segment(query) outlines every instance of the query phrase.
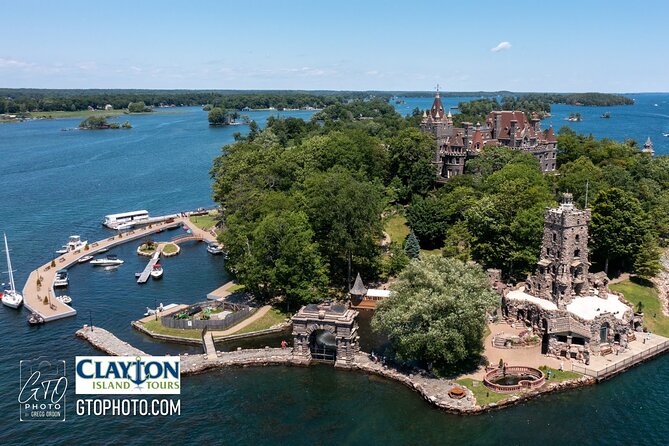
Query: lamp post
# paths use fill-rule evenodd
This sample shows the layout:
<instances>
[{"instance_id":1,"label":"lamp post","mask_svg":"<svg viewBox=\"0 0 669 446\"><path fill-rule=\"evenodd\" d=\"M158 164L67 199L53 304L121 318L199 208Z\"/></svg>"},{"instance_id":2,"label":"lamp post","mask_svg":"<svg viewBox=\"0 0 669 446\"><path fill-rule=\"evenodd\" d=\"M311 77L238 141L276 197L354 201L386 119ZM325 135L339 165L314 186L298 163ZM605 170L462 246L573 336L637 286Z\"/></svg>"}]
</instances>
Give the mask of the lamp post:
<instances>
[{"instance_id":1,"label":"lamp post","mask_svg":"<svg viewBox=\"0 0 669 446\"><path fill-rule=\"evenodd\" d=\"M158 318L157 314L158 312L157 301L158 300L154 299L154 311L155 319L157 322Z\"/></svg>"},{"instance_id":2,"label":"lamp post","mask_svg":"<svg viewBox=\"0 0 669 446\"><path fill-rule=\"evenodd\" d=\"M91 330L92 331L94 331L93 327L92 318L92 313L90 309L89 312L89 322Z\"/></svg>"}]
</instances>

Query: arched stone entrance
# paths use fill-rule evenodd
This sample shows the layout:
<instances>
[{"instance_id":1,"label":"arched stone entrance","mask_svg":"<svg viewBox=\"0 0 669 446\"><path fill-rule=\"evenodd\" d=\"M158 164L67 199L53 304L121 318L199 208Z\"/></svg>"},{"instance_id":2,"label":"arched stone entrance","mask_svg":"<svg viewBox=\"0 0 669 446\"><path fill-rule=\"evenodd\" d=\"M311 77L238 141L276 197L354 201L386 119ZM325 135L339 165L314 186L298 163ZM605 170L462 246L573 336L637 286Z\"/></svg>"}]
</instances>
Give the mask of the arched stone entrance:
<instances>
[{"instance_id":1,"label":"arched stone entrance","mask_svg":"<svg viewBox=\"0 0 669 446\"><path fill-rule=\"evenodd\" d=\"M311 304L301 308L299 312L292 318L293 324L293 340L295 353L301 355L307 360L313 360L333 362L338 366L346 366L353 363L355 354L359 350L357 329L358 325L356 319L358 312L339 304Z\"/></svg>"}]
</instances>

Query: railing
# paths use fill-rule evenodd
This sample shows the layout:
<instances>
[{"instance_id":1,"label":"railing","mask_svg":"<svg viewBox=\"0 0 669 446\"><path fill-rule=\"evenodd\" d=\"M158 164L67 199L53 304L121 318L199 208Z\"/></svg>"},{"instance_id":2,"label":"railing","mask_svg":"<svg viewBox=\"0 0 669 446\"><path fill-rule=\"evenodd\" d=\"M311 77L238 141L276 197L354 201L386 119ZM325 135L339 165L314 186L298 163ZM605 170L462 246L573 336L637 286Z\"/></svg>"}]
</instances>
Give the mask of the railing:
<instances>
[{"instance_id":1,"label":"railing","mask_svg":"<svg viewBox=\"0 0 669 446\"><path fill-rule=\"evenodd\" d=\"M161 325L169 328L182 329L198 329L202 330L206 329L215 330L224 330L251 316L256 310L255 308L247 308L249 307L228 315L223 319L219 320L215 319L204 320L184 319L176 319L171 316L164 316L160 318Z\"/></svg>"},{"instance_id":2,"label":"railing","mask_svg":"<svg viewBox=\"0 0 669 446\"><path fill-rule=\"evenodd\" d=\"M607 367L602 370L593 370L581 365L572 364L572 371L598 379L603 379L617 372L651 357L663 352L669 348L669 340L666 340L661 343L648 349Z\"/></svg>"}]
</instances>

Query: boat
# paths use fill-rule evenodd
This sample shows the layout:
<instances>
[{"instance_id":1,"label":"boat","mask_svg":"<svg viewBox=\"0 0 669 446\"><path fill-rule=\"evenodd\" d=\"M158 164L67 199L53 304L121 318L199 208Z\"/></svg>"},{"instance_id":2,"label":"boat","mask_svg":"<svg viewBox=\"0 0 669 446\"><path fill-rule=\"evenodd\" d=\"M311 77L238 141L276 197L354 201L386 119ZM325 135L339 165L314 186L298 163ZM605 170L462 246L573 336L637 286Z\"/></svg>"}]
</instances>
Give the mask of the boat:
<instances>
[{"instance_id":1,"label":"boat","mask_svg":"<svg viewBox=\"0 0 669 446\"><path fill-rule=\"evenodd\" d=\"M77 260L78 263L85 263L93 259L93 256L91 255L87 255Z\"/></svg>"},{"instance_id":2,"label":"boat","mask_svg":"<svg viewBox=\"0 0 669 446\"><path fill-rule=\"evenodd\" d=\"M60 255L65 254L70 251L69 250L67 245L63 245L61 248L61 249L55 251L57 255L58 254Z\"/></svg>"},{"instance_id":3,"label":"boat","mask_svg":"<svg viewBox=\"0 0 669 446\"><path fill-rule=\"evenodd\" d=\"M120 224L115 228L119 231L133 228L134 227L136 223L132 222L130 222L126 223Z\"/></svg>"},{"instance_id":4,"label":"boat","mask_svg":"<svg viewBox=\"0 0 669 446\"><path fill-rule=\"evenodd\" d=\"M182 228L184 231L189 231L190 229L187 225L183 225Z\"/></svg>"},{"instance_id":5,"label":"boat","mask_svg":"<svg viewBox=\"0 0 669 446\"><path fill-rule=\"evenodd\" d=\"M61 295L63 296L58 296L57 295L56 300L65 304L70 304L72 301L71 297L66 295Z\"/></svg>"},{"instance_id":6,"label":"boat","mask_svg":"<svg viewBox=\"0 0 669 446\"><path fill-rule=\"evenodd\" d=\"M222 246L215 242L212 242L207 245L207 252L208 252L213 255L218 255L223 254L223 250Z\"/></svg>"},{"instance_id":7,"label":"boat","mask_svg":"<svg viewBox=\"0 0 669 446\"><path fill-rule=\"evenodd\" d=\"M54 287L67 287L69 282L68 275L68 273L66 269L62 269L57 271L56 276L54 282Z\"/></svg>"},{"instance_id":8,"label":"boat","mask_svg":"<svg viewBox=\"0 0 669 446\"><path fill-rule=\"evenodd\" d=\"M669 133L663 133L664 138L665 137L669 137Z\"/></svg>"},{"instance_id":9,"label":"boat","mask_svg":"<svg viewBox=\"0 0 669 446\"><path fill-rule=\"evenodd\" d=\"M18 308L23 302L23 297L20 293L16 291L10 257L7 239L6 234L4 234L4 240L7 264L8 268L9 282L9 288L3 291L2 300L3 305L7 306L11 308Z\"/></svg>"},{"instance_id":10,"label":"boat","mask_svg":"<svg viewBox=\"0 0 669 446\"><path fill-rule=\"evenodd\" d=\"M109 251L109 248L104 248L99 250L98 249L97 254L101 254Z\"/></svg>"},{"instance_id":11,"label":"boat","mask_svg":"<svg viewBox=\"0 0 669 446\"><path fill-rule=\"evenodd\" d=\"M29 315L27 319L27 323L30 325L37 325L44 324L45 322L44 318L38 314L33 312Z\"/></svg>"},{"instance_id":12,"label":"boat","mask_svg":"<svg viewBox=\"0 0 669 446\"><path fill-rule=\"evenodd\" d=\"M67 245L66 245L69 251L75 251L84 248L89 243L85 240L81 240L81 237L78 235L73 235L69 237L69 239Z\"/></svg>"},{"instance_id":13,"label":"boat","mask_svg":"<svg viewBox=\"0 0 669 446\"><path fill-rule=\"evenodd\" d=\"M162 278L164 272L162 267L160 264L156 263L153 267L152 271L150 273L151 277L156 280Z\"/></svg>"},{"instance_id":14,"label":"boat","mask_svg":"<svg viewBox=\"0 0 669 446\"><path fill-rule=\"evenodd\" d=\"M107 255L106 258L102 258L91 260L89 264L96 266L116 266L120 265L124 263L124 261L120 259L115 255Z\"/></svg>"},{"instance_id":15,"label":"boat","mask_svg":"<svg viewBox=\"0 0 669 446\"><path fill-rule=\"evenodd\" d=\"M608 112L604 113L599 117L607 119L610 118L610 113Z\"/></svg>"}]
</instances>

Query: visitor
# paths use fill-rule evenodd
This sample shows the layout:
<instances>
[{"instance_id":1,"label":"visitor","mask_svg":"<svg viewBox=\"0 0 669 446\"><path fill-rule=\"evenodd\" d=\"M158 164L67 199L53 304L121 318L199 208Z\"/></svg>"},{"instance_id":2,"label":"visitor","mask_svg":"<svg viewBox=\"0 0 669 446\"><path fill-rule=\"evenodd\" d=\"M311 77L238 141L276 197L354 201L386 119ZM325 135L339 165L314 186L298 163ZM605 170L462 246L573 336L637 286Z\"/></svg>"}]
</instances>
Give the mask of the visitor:
<instances>
[{"instance_id":1,"label":"visitor","mask_svg":"<svg viewBox=\"0 0 669 446\"><path fill-rule=\"evenodd\" d=\"M562 371L563 371L563 361L560 361L560 363L559 370Z\"/></svg>"},{"instance_id":2,"label":"visitor","mask_svg":"<svg viewBox=\"0 0 669 446\"><path fill-rule=\"evenodd\" d=\"M284 349L287 347L287 344L285 340L282 340L281 343L281 348Z\"/></svg>"}]
</instances>

